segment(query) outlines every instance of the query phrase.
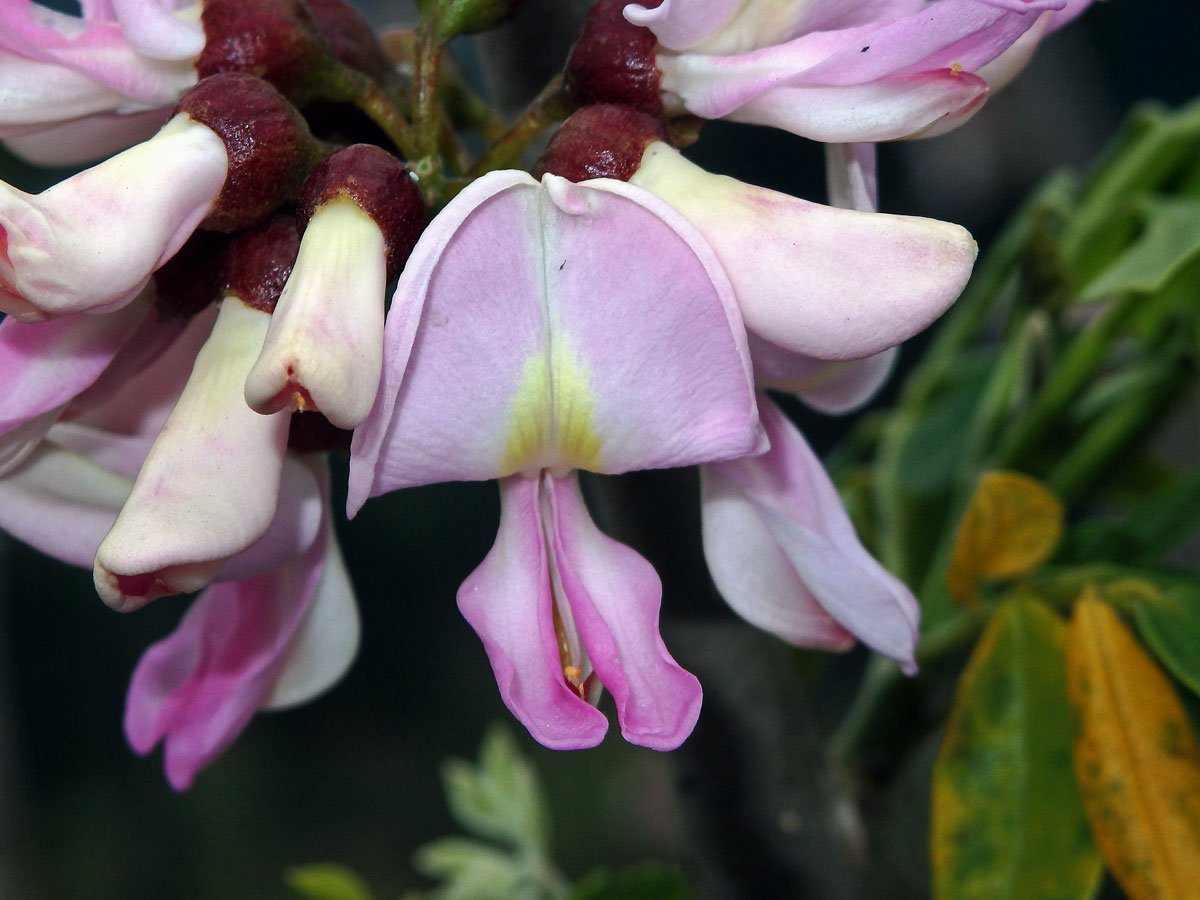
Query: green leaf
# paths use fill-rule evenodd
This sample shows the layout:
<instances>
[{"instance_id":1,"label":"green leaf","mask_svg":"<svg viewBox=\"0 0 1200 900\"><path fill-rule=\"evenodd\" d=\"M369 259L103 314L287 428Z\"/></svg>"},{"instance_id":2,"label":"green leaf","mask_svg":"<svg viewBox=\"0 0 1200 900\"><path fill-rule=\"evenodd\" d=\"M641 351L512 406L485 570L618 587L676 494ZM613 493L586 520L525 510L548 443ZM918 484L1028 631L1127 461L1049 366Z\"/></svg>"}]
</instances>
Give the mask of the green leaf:
<instances>
[{"instance_id":1,"label":"green leaf","mask_svg":"<svg viewBox=\"0 0 1200 900\"><path fill-rule=\"evenodd\" d=\"M533 855L544 856L547 852L547 816L541 788L534 769L520 756L511 733L500 727L493 727L484 738L478 766L456 758L446 762L442 774L449 807L453 816L466 830L480 836L504 842Z\"/></svg>"},{"instance_id":2,"label":"green leaf","mask_svg":"<svg viewBox=\"0 0 1200 900\"><path fill-rule=\"evenodd\" d=\"M646 863L614 873L606 869L596 869L576 884L568 900L689 900L690 895L686 883L677 871L659 863Z\"/></svg>"},{"instance_id":3,"label":"green leaf","mask_svg":"<svg viewBox=\"0 0 1200 900\"><path fill-rule=\"evenodd\" d=\"M354 871L343 865L335 863L326 863L294 867L288 870L285 877L288 884L295 892L308 900L372 900L373 896L363 881Z\"/></svg>"},{"instance_id":4,"label":"green leaf","mask_svg":"<svg viewBox=\"0 0 1200 900\"><path fill-rule=\"evenodd\" d=\"M534 892L525 865L508 854L484 843L464 838L444 838L427 844L418 850L414 862L420 873L446 882L432 894L439 900L517 900L524 897L540 897L544 895Z\"/></svg>"},{"instance_id":5,"label":"green leaf","mask_svg":"<svg viewBox=\"0 0 1200 900\"><path fill-rule=\"evenodd\" d=\"M933 822L931 839L936 900L1079 900L1093 896L1101 870L1098 853L1089 836L1081 800L1072 775L1072 739L1063 652L1065 625L1041 601L1009 600L998 608L975 650L960 683L933 776Z\"/></svg>"},{"instance_id":6,"label":"green leaf","mask_svg":"<svg viewBox=\"0 0 1200 900\"><path fill-rule=\"evenodd\" d=\"M1138 225L1135 205L1138 199L1173 187L1195 168L1200 148L1200 103L1194 103L1173 113L1158 106L1144 106L1131 115L1088 179L1075 212L1070 218L1062 240L1062 257L1080 283L1087 283L1103 270L1137 237Z\"/></svg>"},{"instance_id":7,"label":"green leaf","mask_svg":"<svg viewBox=\"0 0 1200 900\"><path fill-rule=\"evenodd\" d=\"M1159 198L1146 203L1143 212L1145 230L1134 243L1084 289L1082 299L1096 299L1122 292L1152 293L1161 289L1172 276L1200 254L1200 201L1190 198Z\"/></svg>"},{"instance_id":8,"label":"green leaf","mask_svg":"<svg viewBox=\"0 0 1200 900\"><path fill-rule=\"evenodd\" d=\"M1135 618L1140 633L1155 655L1179 681L1200 696L1200 585L1177 582L1167 586L1164 592L1148 597L1135 607Z\"/></svg>"}]
</instances>

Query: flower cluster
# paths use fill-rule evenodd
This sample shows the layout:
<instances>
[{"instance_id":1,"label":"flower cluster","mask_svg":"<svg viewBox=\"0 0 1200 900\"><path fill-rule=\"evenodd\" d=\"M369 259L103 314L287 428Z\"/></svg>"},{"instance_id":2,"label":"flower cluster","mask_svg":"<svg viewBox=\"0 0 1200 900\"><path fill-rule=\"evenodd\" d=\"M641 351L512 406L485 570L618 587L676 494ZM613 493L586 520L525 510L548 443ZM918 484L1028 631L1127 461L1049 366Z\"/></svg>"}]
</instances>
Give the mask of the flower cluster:
<instances>
[{"instance_id":1,"label":"flower cluster","mask_svg":"<svg viewBox=\"0 0 1200 900\"><path fill-rule=\"evenodd\" d=\"M165 740L168 780L181 790L239 734L255 711L300 702L335 682L352 659L359 633L354 597L332 530L325 453L350 450L349 513L385 491L446 480L499 479L502 518L494 547L458 591L459 608L483 641L505 703L541 743L561 749L595 745L608 726L595 704L607 689L626 740L661 750L679 745L699 716L701 686L668 653L657 630L662 587L651 565L593 525L576 474L701 465L704 549L716 588L742 617L796 645L842 650L858 639L912 672L919 620L913 595L864 550L822 465L765 390L789 391L823 412L859 407L887 377L897 345L928 326L954 301L970 275L976 244L958 225L876 212L871 142L937 132L966 119L1083 0L674 0L594 5L553 99L569 115L530 171L455 164L454 117L438 106L440 46L459 32L489 27L516 4L485 0L427 2L417 34L380 42L342 0L90 0L77 19L22 0L0 0L0 136L18 153L46 163L115 155L35 196L0 184L0 514L0 528L67 563L92 567L98 593L112 608L129 611L163 595L199 592L175 633L146 651L129 686L125 732L140 753ZM822 206L701 170L678 152L697 132L696 117L762 123L830 143L831 206ZM318 100L375 121L391 146L349 143L354 126L311 125L304 110Z\"/></svg>"}]
</instances>

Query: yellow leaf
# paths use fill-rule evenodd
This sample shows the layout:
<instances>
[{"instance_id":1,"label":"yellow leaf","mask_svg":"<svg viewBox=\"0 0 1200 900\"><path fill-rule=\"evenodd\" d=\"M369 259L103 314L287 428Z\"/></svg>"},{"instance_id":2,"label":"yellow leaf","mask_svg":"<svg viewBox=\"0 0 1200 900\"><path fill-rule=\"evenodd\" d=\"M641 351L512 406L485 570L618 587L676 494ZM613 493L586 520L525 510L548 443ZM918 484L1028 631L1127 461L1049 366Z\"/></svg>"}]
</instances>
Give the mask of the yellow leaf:
<instances>
[{"instance_id":1,"label":"yellow leaf","mask_svg":"<svg viewBox=\"0 0 1200 900\"><path fill-rule=\"evenodd\" d=\"M1018 472L994 471L982 475L960 523L947 577L950 596L959 603L975 599L978 580L983 577L1004 579L1027 574L1051 556L1057 546L1063 531L1064 509L1057 497L1038 480Z\"/></svg>"},{"instance_id":2,"label":"yellow leaf","mask_svg":"<svg viewBox=\"0 0 1200 900\"><path fill-rule=\"evenodd\" d=\"M1200 891L1200 755L1183 708L1169 682L1108 605L1088 593L1076 603L1067 639L1068 689L1076 720L1075 769L1090 824L1104 859L1131 900L1194 900Z\"/></svg>"}]
</instances>

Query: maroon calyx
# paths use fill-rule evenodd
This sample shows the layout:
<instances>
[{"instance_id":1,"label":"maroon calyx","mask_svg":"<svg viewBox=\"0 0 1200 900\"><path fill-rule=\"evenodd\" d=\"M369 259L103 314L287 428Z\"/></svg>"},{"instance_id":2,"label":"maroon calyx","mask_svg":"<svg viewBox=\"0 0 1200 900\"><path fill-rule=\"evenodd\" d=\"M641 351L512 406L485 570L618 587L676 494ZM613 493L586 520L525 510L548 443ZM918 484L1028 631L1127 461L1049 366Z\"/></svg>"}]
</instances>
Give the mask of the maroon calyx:
<instances>
[{"instance_id":1,"label":"maroon calyx","mask_svg":"<svg viewBox=\"0 0 1200 900\"><path fill-rule=\"evenodd\" d=\"M625 105L654 116L662 116L664 111L661 95L661 76L656 60L657 39L649 29L631 24L621 13L628 0L599 0L589 11L579 38L570 52L565 69L566 84L579 104L614 103Z\"/></svg>"},{"instance_id":2,"label":"maroon calyx","mask_svg":"<svg viewBox=\"0 0 1200 900\"><path fill-rule=\"evenodd\" d=\"M155 307L158 317L162 320L190 318L221 298L221 276L228 237L212 231L196 230L174 256L156 270L152 277L155 285Z\"/></svg>"},{"instance_id":3,"label":"maroon calyx","mask_svg":"<svg viewBox=\"0 0 1200 900\"><path fill-rule=\"evenodd\" d=\"M275 306L293 268L299 251L300 237L295 219L291 216L277 215L255 227L239 232L230 239L222 272L222 295L236 297L248 306L269 314L273 313Z\"/></svg>"},{"instance_id":4,"label":"maroon calyx","mask_svg":"<svg viewBox=\"0 0 1200 900\"><path fill-rule=\"evenodd\" d=\"M299 105L304 105L316 95L319 82L333 64L333 51L323 36L318 21L304 0L204 0L201 21L205 31L206 43L195 65L200 79L223 72L242 72L255 75L269 82Z\"/></svg>"},{"instance_id":5,"label":"maroon calyx","mask_svg":"<svg viewBox=\"0 0 1200 900\"><path fill-rule=\"evenodd\" d=\"M609 178L626 181L637 171L647 146L656 141L668 141L662 120L629 107L615 104L597 104L580 109L567 119L554 134L545 151L534 166L533 174L537 179L547 172L577 182L593 178Z\"/></svg>"},{"instance_id":6,"label":"maroon calyx","mask_svg":"<svg viewBox=\"0 0 1200 900\"><path fill-rule=\"evenodd\" d=\"M392 65L369 24L352 5L344 0L306 0L321 33L338 59L343 63L384 83L393 77Z\"/></svg>"},{"instance_id":7,"label":"maroon calyx","mask_svg":"<svg viewBox=\"0 0 1200 900\"><path fill-rule=\"evenodd\" d=\"M303 117L283 95L266 81L246 73L226 72L205 78L183 95L175 110L208 127L223 140L228 157L228 169L225 184L214 202L213 210L200 227L218 231L231 232L261 221L294 195L320 153Z\"/></svg>"},{"instance_id":8,"label":"maroon calyx","mask_svg":"<svg viewBox=\"0 0 1200 900\"><path fill-rule=\"evenodd\" d=\"M425 209L418 189L404 165L393 156L380 148L369 144L355 144L330 154L316 166L302 188L297 211L301 230L307 227L309 219L322 207L335 199L346 199L355 204L379 226L387 249L388 280L395 278L407 260L427 222Z\"/></svg>"}]
</instances>

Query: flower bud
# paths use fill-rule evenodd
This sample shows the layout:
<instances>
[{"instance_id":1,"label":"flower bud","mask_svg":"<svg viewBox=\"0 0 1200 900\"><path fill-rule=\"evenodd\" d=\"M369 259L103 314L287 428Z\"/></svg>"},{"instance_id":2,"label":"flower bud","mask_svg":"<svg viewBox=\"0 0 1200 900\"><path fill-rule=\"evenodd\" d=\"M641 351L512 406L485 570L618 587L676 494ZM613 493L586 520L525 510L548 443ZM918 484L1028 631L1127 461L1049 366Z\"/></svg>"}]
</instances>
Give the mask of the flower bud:
<instances>
[{"instance_id":1,"label":"flower bud","mask_svg":"<svg viewBox=\"0 0 1200 900\"><path fill-rule=\"evenodd\" d=\"M228 237L212 231L197 230L173 257L160 267L153 275L155 309L159 318L165 320L190 318L220 299L223 262Z\"/></svg>"},{"instance_id":2,"label":"flower bud","mask_svg":"<svg viewBox=\"0 0 1200 900\"><path fill-rule=\"evenodd\" d=\"M295 103L302 106L319 95L319 85L335 63L331 48L323 36L318 22L304 0L205 0L201 18L206 38L205 46L195 65L201 80L218 73L237 72L253 74L270 83Z\"/></svg>"},{"instance_id":3,"label":"flower bud","mask_svg":"<svg viewBox=\"0 0 1200 900\"><path fill-rule=\"evenodd\" d=\"M580 109L564 122L552 137L545 151L534 167L533 176L540 179L546 173L558 175L574 182L595 178L611 178L627 182L637 170L648 146L654 142L668 140L661 120L626 106L611 104L597 104Z\"/></svg>"},{"instance_id":4,"label":"flower bud","mask_svg":"<svg viewBox=\"0 0 1200 900\"><path fill-rule=\"evenodd\" d=\"M657 39L649 29L633 25L624 18L622 11L628 0L599 0L589 12L579 39L573 47L566 63L565 74L567 86L580 104L609 103L622 104L654 116L662 116L664 110L661 94L661 77L655 57Z\"/></svg>"},{"instance_id":5,"label":"flower bud","mask_svg":"<svg viewBox=\"0 0 1200 900\"><path fill-rule=\"evenodd\" d=\"M381 374L385 289L406 261L424 225L425 216L419 193L402 164L384 151L369 145L354 145L331 155L316 168L304 187L299 207L300 224L305 230L296 265L281 296L261 354L246 381L246 402L256 411L267 414L289 407L295 410L320 410L336 427L354 428L370 413Z\"/></svg>"},{"instance_id":6,"label":"flower bud","mask_svg":"<svg viewBox=\"0 0 1200 900\"><path fill-rule=\"evenodd\" d=\"M369 24L352 5L344 0L307 0L307 4L323 36L338 59L347 66L369 75L381 82L386 82L393 77L393 67Z\"/></svg>"},{"instance_id":7,"label":"flower bud","mask_svg":"<svg viewBox=\"0 0 1200 900\"><path fill-rule=\"evenodd\" d=\"M242 394L245 377L262 347L274 303L292 267L299 239L292 219L276 217L231 239L224 269L225 296L211 334L197 356L191 376L147 456L127 502L96 554L93 579L103 600L120 611L134 609L159 596L198 590L217 578L227 561L262 538L275 520L283 462L289 434L289 414L261 416L246 407Z\"/></svg>"},{"instance_id":8,"label":"flower bud","mask_svg":"<svg viewBox=\"0 0 1200 900\"><path fill-rule=\"evenodd\" d=\"M236 234L230 242L222 272L223 294L227 297L236 297L245 305L269 314L273 313L277 302L295 263L299 247L299 236L295 220L289 216L276 216L256 227Z\"/></svg>"},{"instance_id":9,"label":"flower bud","mask_svg":"<svg viewBox=\"0 0 1200 900\"><path fill-rule=\"evenodd\" d=\"M229 72L205 78L183 96L176 110L213 131L224 142L229 162L225 182L203 227L218 231L232 232L260 221L295 194L317 157L318 150L304 119L282 94L265 81L244 73Z\"/></svg>"},{"instance_id":10,"label":"flower bud","mask_svg":"<svg viewBox=\"0 0 1200 900\"><path fill-rule=\"evenodd\" d=\"M392 155L374 145L356 144L333 153L317 166L303 185L297 212L301 231L305 230L314 215L331 202L341 199L349 201L374 222L383 236L388 256L387 280L391 281L398 275L426 225L426 215L419 191L405 167Z\"/></svg>"}]
</instances>

